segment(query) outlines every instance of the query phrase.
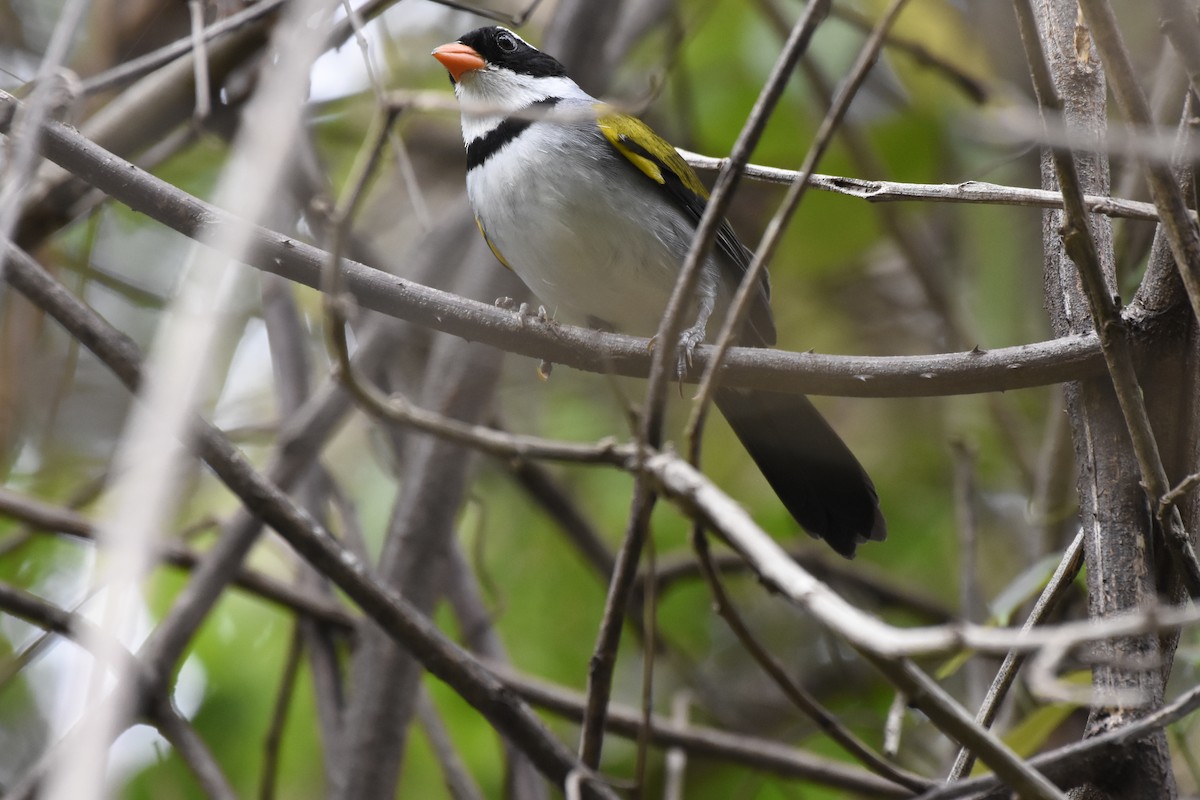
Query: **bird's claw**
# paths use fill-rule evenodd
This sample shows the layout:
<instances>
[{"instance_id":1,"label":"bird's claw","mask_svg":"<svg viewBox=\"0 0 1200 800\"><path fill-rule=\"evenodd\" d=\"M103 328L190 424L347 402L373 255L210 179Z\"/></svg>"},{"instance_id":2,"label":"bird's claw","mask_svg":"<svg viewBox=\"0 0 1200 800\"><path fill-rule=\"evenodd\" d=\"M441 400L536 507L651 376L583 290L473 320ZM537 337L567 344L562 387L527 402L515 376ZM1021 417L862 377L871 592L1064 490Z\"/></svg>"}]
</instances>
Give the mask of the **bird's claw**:
<instances>
[{"instance_id":1,"label":"bird's claw","mask_svg":"<svg viewBox=\"0 0 1200 800\"><path fill-rule=\"evenodd\" d=\"M543 304L538 306L536 312L531 311L529 303L519 302L510 297L505 296L496 299L493 304L498 308L513 312L517 319L518 325L523 327L527 317L534 317L539 321L548 325L554 325L555 322Z\"/></svg>"},{"instance_id":2,"label":"bird's claw","mask_svg":"<svg viewBox=\"0 0 1200 800\"><path fill-rule=\"evenodd\" d=\"M677 377L682 381L692 367L695 348L702 343L705 337L705 331L697 328L691 328L681 333L678 345L677 368Z\"/></svg>"},{"instance_id":3,"label":"bird's claw","mask_svg":"<svg viewBox=\"0 0 1200 800\"><path fill-rule=\"evenodd\" d=\"M705 339L705 330L701 327L696 326L682 332L679 339L676 369L676 374L680 396L683 397L684 380L692 368L694 349Z\"/></svg>"}]
</instances>

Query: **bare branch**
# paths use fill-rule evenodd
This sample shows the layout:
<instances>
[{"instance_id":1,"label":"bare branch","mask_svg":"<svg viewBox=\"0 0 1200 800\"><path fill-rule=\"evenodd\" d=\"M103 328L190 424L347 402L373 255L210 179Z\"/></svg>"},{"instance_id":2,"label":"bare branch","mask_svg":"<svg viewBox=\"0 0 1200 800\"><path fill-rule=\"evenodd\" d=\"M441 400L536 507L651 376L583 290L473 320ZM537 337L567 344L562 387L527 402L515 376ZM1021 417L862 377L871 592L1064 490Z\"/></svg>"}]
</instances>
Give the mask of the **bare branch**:
<instances>
[{"instance_id":1,"label":"bare branch","mask_svg":"<svg viewBox=\"0 0 1200 800\"><path fill-rule=\"evenodd\" d=\"M1190 9L1182 0L1158 0L1160 19L1160 26L1187 71L1193 94L1200 93L1200 28L1198 28L1194 9Z\"/></svg>"},{"instance_id":2,"label":"bare branch","mask_svg":"<svg viewBox=\"0 0 1200 800\"><path fill-rule=\"evenodd\" d=\"M1144 166L1154 202L1162 217L1163 225L1195 316L1200 321L1200 231L1168 166L1160 162L1146 162ZM1151 128L1154 123L1147 101L1140 87L1111 7L1106 0L1080 0L1079 7L1087 21L1111 83L1112 92L1127 121L1136 128ZM1200 589L1197 585L1200 577L1193 576L1192 586L1194 593Z\"/></svg>"},{"instance_id":3,"label":"bare branch","mask_svg":"<svg viewBox=\"0 0 1200 800\"><path fill-rule=\"evenodd\" d=\"M761 645L750 630L729 598L711 561L707 539L702 529L697 524L692 531L692 546L712 593L717 612L726 622L745 648L788 700L813 721L833 741L870 771L916 792L930 787L930 782L926 779L898 768L883 758L852 732L813 695L790 678L782 664Z\"/></svg>"},{"instance_id":4,"label":"bare branch","mask_svg":"<svg viewBox=\"0 0 1200 800\"><path fill-rule=\"evenodd\" d=\"M349 635L356 623L354 616L335 602L300 591L265 574L242 566L232 577L231 584L265 600L310 617ZM90 542L95 541L95 524L83 515L18 494L8 489L0 488L0 513L22 521L38 529L58 532ZM154 556L168 564L188 570L195 569L202 559L202 555L183 546L164 539Z\"/></svg>"},{"instance_id":5,"label":"bare branch","mask_svg":"<svg viewBox=\"0 0 1200 800\"><path fill-rule=\"evenodd\" d=\"M727 497L691 466L676 457L662 454L648 457L644 467L655 475L659 491L679 504L687 514L717 532L753 564L761 579L812 615L822 625L838 633L917 703L939 727L972 749L1013 787L1033 796L1058 797L1059 793L989 732L975 723L958 704L906 659L917 654L946 653L964 648L992 652L1002 638L1012 647L1028 650L1047 648L1050 660L1086 639L1116 637L1200 622L1200 609L1185 608L1157 609L1094 622L1066 624L1052 629L1011 632L965 624L921 629L899 630L857 610L787 558L777 543L757 526L741 507Z\"/></svg>"},{"instance_id":6,"label":"bare branch","mask_svg":"<svg viewBox=\"0 0 1200 800\"><path fill-rule=\"evenodd\" d=\"M877 203L923 201L939 203L1025 206L1036 208L1062 208L1063 201L1061 193L1048 190L1008 186L982 181L969 180L954 184L933 184L909 183L813 173L809 178L811 188ZM1151 203L1085 194L1083 201L1089 212L1113 217L1157 221L1159 217L1155 206ZM748 178L774 184L790 185L801 177L802 172L752 164L747 164L743 171ZM688 163L699 169L708 170L722 169L727 160L681 150Z\"/></svg>"},{"instance_id":7,"label":"bare branch","mask_svg":"<svg viewBox=\"0 0 1200 800\"><path fill-rule=\"evenodd\" d=\"M158 702L152 712L152 717L158 730L177 752L180 758L192 772L205 796L214 800L236 800L237 795L212 754L207 744L191 724L174 705L168 697Z\"/></svg>"},{"instance_id":8,"label":"bare branch","mask_svg":"<svg viewBox=\"0 0 1200 800\"><path fill-rule=\"evenodd\" d=\"M422 687L417 702L417 713L420 723L441 767L444 781L448 793L453 800L483 800L484 796L459 756L443 720L428 691Z\"/></svg>"},{"instance_id":9,"label":"bare branch","mask_svg":"<svg viewBox=\"0 0 1200 800\"><path fill-rule=\"evenodd\" d=\"M860 792L875 797L910 797L911 792L864 770L788 747L777 742L759 737L739 735L700 726L680 727L655 714L649 732L650 742L663 747L680 747L692 756L725 760L786 777L803 779L818 784ZM520 675L505 666L493 665L497 673L509 688L528 702L576 722L583 719L587 698L576 692L539 680ZM605 720L606 729L627 738L637 738L642 727L641 711L612 704Z\"/></svg>"},{"instance_id":10,"label":"bare branch","mask_svg":"<svg viewBox=\"0 0 1200 800\"><path fill-rule=\"evenodd\" d=\"M116 660L125 663L121 673L144 689L149 686L149 672L135 656L82 615L64 609L8 584L0 583L0 607L10 614L55 634L67 638L92 651L98 663L111 668ZM139 699L137 713L143 712L148 719L179 752L181 758L193 773L207 797L230 800L236 796L204 742L173 705L169 697L147 696ZM19 797L36 788L42 770L53 760L54 754L49 752L18 787L5 787L13 791L8 796ZM69 746L85 727L72 733L59 747Z\"/></svg>"},{"instance_id":11,"label":"bare branch","mask_svg":"<svg viewBox=\"0 0 1200 800\"><path fill-rule=\"evenodd\" d=\"M264 751L259 789L259 800L275 800L282 741L293 699L297 676L302 659L304 638L298 626L294 625L285 656L283 674L279 682L271 719L263 744Z\"/></svg>"},{"instance_id":12,"label":"bare branch","mask_svg":"<svg viewBox=\"0 0 1200 800\"><path fill-rule=\"evenodd\" d=\"M933 52L919 41L889 30L885 40L887 47L894 51L902 52L914 59L917 63L937 71L960 88L976 103L985 103L990 93L986 83ZM863 32L868 33L874 28L874 21L852 8L841 5L834 5L831 10L831 15L849 24Z\"/></svg>"},{"instance_id":13,"label":"bare branch","mask_svg":"<svg viewBox=\"0 0 1200 800\"><path fill-rule=\"evenodd\" d=\"M875 600L881 607L904 610L933 623L948 623L958 617L950 608L932 596L918 589L904 585L882 571L868 564L831 558L815 547L802 545L798 547L789 547L786 551L789 558L826 583L843 587L852 595L862 594ZM664 594L681 581L703 579L701 567L689 553L674 557L661 559L654 576L643 575L642 581L655 580L659 585L659 594ZM749 570L751 565L735 553L719 552L710 554L711 563L718 572L726 576Z\"/></svg>"},{"instance_id":14,"label":"bare branch","mask_svg":"<svg viewBox=\"0 0 1200 800\"><path fill-rule=\"evenodd\" d=\"M1078 270L1120 407L1131 437L1145 487L1158 519L1162 522L1167 543L1176 557L1191 595L1200 597L1200 561L1176 507L1163 505L1162 499L1171 489L1147 411L1128 334L1106 279L1088 221L1078 172L1071 151L1056 149L1050 152L1065 202L1065 220L1062 233L1064 247ZM1195 227L1182 209L1182 200L1168 173L1169 191L1152 180L1152 189L1161 208L1175 219L1164 219L1165 228L1179 241L1179 248L1186 239L1187 247L1176 251L1176 259L1187 286L1189 270L1200 269L1200 242ZM1039 103L1050 113L1059 113L1063 107L1047 63L1029 0L1017 0L1018 17ZM1196 287L1189 287L1196 315L1200 320L1200 277L1196 277ZM1089 18L1108 6L1104 0L1083 0L1082 8L1092 7ZM1115 22L1105 16L1105 33L1098 33L1098 38L1115 35ZM1114 77L1118 95L1131 89L1121 83L1132 78ZM1120 48L1119 41L1109 43L1108 48ZM1108 58L1118 58L1116 50L1107 53ZM1186 253L1192 253L1192 262L1186 261ZM1134 102L1128 96L1122 103ZM1181 209L1174 209L1176 199Z\"/></svg>"},{"instance_id":15,"label":"bare branch","mask_svg":"<svg viewBox=\"0 0 1200 800\"><path fill-rule=\"evenodd\" d=\"M1129 724L1059 749L1029 758L1029 764L1046 775L1064 784L1078 783L1080 777L1094 774L1104 775L1127 756L1129 744L1140 741L1200 709L1200 687L1195 687L1156 711ZM1001 788L999 779L990 776L949 783L918 796L917 800L950 800L963 797L975 797Z\"/></svg>"},{"instance_id":16,"label":"bare branch","mask_svg":"<svg viewBox=\"0 0 1200 800\"><path fill-rule=\"evenodd\" d=\"M1069 546L1053 575L1042 592L1022 627L1022 631L1029 630L1042 622L1053 609L1065 590L1075 579L1083 565L1083 536L1081 531ZM1013 651L1007 654L996 675L976 716L976 722L981 726L990 727L1019 670L1026 658L1026 654ZM970 773L975 761L975 754L964 748L959 751L954 764L947 778L951 782L959 780Z\"/></svg>"},{"instance_id":17,"label":"bare branch","mask_svg":"<svg viewBox=\"0 0 1200 800\"><path fill-rule=\"evenodd\" d=\"M81 89L85 96L99 93L119 88L192 52L195 45L193 38L189 36L128 61L103 73L91 77L83 82ZM238 30L264 19L285 5L285 0L261 0L239 12L202 29L200 35L206 43L211 43L228 33Z\"/></svg>"},{"instance_id":18,"label":"bare branch","mask_svg":"<svg viewBox=\"0 0 1200 800\"><path fill-rule=\"evenodd\" d=\"M199 455L257 516L283 536L297 552L355 601L376 623L405 646L429 670L461 694L515 744L524 749L538 768L561 785L569 773L583 769L588 795L615 799L616 794L581 765L572 752L557 741L532 712L510 694L489 671L447 638L403 598L378 583L371 571L292 502L280 489L259 475L219 431L201 420L193 422ZM29 257L10 247L10 282L87 346L131 388L137 386L142 360L135 345L58 285Z\"/></svg>"},{"instance_id":19,"label":"bare branch","mask_svg":"<svg viewBox=\"0 0 1200 800\"><path fill-rule=\"evenodd\" d=\"M940 355L875 358L788 353L758 348L731 348L720 380L741 386L799 393L873 397L922 396L1008 390L1089 377L1103 369L1097 340L1089 335L1009 348ZM501 349L591 371L645 377L650 368L647 340L558 324L547 324L398 278L347 259L341 268L346 288L361 306L472 340L482 340ZM48 156L124 203L191 237L213 228L240 224L227 213L191 196L99 148L68 127L49 122L44 143ZM248 256L250 265L315 288L328 254L289 237L254 227L255 250ZM698 346L693 361L701 369L706 368L713 348ZM16 102L10 96L0 95L0 108Z\"/></svg>"},{"instance_id":20,"label":"bare branch","mask_svg":"<svg viewBox=\"0 0 1200 800\"><path fill-rule=\"evenodd\" d=\"M37 72L36 80L30 100L17 115L18 136L6 160L0 179L0 242L10 239L26 201L25 191L36 169L41 138L44 134L43 125L63 102L70 99L72 89L58 72L65 62L70 44L88 7L88 0L68 0L62 7ZM3 295L4 264L0 260L0 300Z\"/></svg>"},{"instance_id":21,"label":"bare branch","mask_svg":"<svg viewBox=\"0 0 1200 800\"><path fill-rule=\"evenodd\" d=\"M653 350L638 439L638 459L643 445L656 448L661 446L667 379L676 355L676 343L693 300L701 271L738 184L741 167L746 163L786 85L787 80L829 10L829 0L812 0L800 15L733 146L727 168L721 172L698 223L654 339L662 345ZM619 551L588 676L588 710L581 735L581 755L584 763L594 767L600 759L604 714L608 704L612 676L624 615L635 580L639 556L648 533L649 521L655 498L648 481L638 475L623 545Z\"/></svg>"},{"instance_id":22,"label":"bare branch","mask_svg":"<svg viewBox=\"0 0 1200 800\"><path fill-rule=\"evenodd\" d=\"M747 560L761 581L812 615L822 625L840 635L856 649L889 659L939 655L944 656L964 650L1003 655L1012 649L1028 652L1046 647L1069 648L1086 642L1150 631L1166 630L1200 621L1200 609L1185 605L1154 608L1096 621L1068 622L1049 628L1038 627L1025 631L962 623L917 628L897 628L851 605L787 556L780 545L754 522L749 513L683 459L669 453L650 454L643 468L653 475L660 491L691 518L701 520Z\"/></svg>"}]
</instances>

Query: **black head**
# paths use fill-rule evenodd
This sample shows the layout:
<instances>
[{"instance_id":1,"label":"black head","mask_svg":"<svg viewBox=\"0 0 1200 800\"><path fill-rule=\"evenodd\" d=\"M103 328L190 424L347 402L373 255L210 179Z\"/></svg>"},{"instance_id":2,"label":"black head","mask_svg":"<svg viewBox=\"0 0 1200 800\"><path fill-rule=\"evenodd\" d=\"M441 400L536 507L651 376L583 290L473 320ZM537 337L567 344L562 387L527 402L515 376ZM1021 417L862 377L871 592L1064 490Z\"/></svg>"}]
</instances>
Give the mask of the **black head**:
<instances>
[{"instance_id":1,"label":"black head","mask_svg":"<svg viewBox=\"0 0 1200 800\"><path fill-rule=\"evenodd\" d=\"M477 28L459 38L457 41L474 49L491 65L508 69L516 73L533 77L557 77L567 75L562 64L552 57L534 48L510 30L499 26Z\"/></svg>"}]
</instances>

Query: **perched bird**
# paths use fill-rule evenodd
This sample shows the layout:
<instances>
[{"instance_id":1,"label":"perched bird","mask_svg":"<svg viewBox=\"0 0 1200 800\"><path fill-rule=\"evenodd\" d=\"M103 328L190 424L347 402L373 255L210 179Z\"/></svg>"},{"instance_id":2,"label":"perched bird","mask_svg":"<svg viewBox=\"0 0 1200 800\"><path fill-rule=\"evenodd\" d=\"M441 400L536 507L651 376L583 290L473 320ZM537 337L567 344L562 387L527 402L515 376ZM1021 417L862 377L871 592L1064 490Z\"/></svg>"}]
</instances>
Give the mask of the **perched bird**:
<instances>
[{"instance_id":1,"label":"perched bird","mask_svg":"<svg viewBox=\"0 0 1200 800\"><path fill-rule=\"evenodd\" d=\"M502 26L479 28L431 53L448 71L459 101L466 152L468 196L482 234L498 260L513 271L559 319L635 335L655 334L707 201L707 189L677 151L640 120L600 103L568 77L562 64ZM716 403L760 470L799 525L844 556L852 558L859 543L885 539L886 529L873 484L852 453L804 396L724 387L716 391ZM695 324L681 335L681 354L705 339L709 316L724 312L751 259L727 222L722 222L712 255L703 266L694 307ZM769 303L769 283L765 273L757 288L738 344L768 348L777 336Z\"/></svg>"}]
</instances>

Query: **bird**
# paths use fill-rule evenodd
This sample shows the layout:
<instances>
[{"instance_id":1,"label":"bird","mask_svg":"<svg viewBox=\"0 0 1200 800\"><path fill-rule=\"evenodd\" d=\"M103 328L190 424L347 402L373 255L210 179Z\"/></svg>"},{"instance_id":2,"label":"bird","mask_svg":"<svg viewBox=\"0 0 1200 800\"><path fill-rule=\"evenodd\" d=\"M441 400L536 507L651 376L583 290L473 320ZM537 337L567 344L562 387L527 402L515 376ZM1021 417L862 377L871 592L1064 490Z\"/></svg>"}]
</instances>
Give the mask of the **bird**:
<instances>
[{"instance_id":1,"label":"bird","mask_svg":"<svg viewBox=\"0 0 1200 800\"><path fill-rule=\"evenodd\" d=\"M652 336L657 330L708 199L707 189L677 150L641 120L601 102L572 81L563 65L504 26L481 27L431 51L448 72L458 101L465 149L467 195L479 229L493 254L560 320L631 335ZM873 482L851 451L805 396L724 385L716 390L714 401L751 458L799 526L849 559L861 543L885 539L886 525ZM684 369L693 347L706 339L709 319L725 311L752 258L727 221L721 221L712 253L703 264L691 310L696 321L679 336L680 369ZM769 348L777 342L766 271L757 284L737 344Z\"/></svg>"}]
</instances>

